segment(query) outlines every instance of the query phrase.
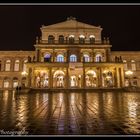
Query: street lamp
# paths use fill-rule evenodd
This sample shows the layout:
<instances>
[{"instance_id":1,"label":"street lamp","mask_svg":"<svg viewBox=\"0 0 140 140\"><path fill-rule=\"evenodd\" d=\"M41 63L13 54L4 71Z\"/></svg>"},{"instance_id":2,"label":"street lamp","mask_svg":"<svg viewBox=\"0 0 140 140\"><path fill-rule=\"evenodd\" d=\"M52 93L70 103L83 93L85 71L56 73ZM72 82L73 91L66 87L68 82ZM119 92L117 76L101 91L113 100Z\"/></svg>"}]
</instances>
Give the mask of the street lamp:
<instances>
[{"instance_id":1,"label":"street lamp","mask_svg":"<svg viewBox=\"0 0 140 140\"><path fill-rule=\"evenodd\" d=\"M128 76L129 80L129 86L131 86L131 76L133 75L133 71L128 70L128 71L125 72L126 76Z\"/></svg>"}]
</instances>

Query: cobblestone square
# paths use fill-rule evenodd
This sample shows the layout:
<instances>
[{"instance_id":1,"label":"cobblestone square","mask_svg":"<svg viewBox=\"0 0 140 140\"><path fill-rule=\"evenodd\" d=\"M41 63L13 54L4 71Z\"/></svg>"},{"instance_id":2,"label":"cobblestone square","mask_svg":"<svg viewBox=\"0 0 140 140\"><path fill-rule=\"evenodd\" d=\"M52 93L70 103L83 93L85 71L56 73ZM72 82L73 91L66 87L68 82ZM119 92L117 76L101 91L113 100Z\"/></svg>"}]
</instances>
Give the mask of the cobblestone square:
<instances>
[{"instance_id":1,"label":"cobblestone square","mask_svg":"<svg viewBox=\"0 0 140 140\"><path fill-rule=\"evenodd\" d=\"M131 135L135 134L136 135L140 135L140 93L124 93L110 92L98 93L94 92L78 93L32 93L18 93L5 91L0 93L0 107L1 105L0 114L0 134L5 136L4 132L8 131L12 133L16 131L27 132L27 135L109 135L120 134L126 135L130 134Z\"/></svg>"}]
</instances>

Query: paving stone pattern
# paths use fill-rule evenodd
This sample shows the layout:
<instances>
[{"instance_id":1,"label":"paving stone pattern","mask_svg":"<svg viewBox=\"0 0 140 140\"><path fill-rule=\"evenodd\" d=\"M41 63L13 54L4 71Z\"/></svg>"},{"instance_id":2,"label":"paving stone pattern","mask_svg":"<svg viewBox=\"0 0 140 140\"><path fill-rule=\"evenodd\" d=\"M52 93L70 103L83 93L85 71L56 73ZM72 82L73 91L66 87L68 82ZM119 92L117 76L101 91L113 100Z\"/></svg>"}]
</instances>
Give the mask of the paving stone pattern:
<instances>
[{"instance_id":1,"label":"paving stone pattern","mask_svg":"<svg viewBox=\"0 0 140 140\"><path fill-rule=\"evenodd\" d=\"M0 134L2 131L26 131L30 135L104 135L124 134L122 135L131 134L135 134L140 135L140 93L129 93L105 92L93 93L89 92L83 93L26 93L18 93L5 91L0 93Z\"/></svg>"}]
</instances>

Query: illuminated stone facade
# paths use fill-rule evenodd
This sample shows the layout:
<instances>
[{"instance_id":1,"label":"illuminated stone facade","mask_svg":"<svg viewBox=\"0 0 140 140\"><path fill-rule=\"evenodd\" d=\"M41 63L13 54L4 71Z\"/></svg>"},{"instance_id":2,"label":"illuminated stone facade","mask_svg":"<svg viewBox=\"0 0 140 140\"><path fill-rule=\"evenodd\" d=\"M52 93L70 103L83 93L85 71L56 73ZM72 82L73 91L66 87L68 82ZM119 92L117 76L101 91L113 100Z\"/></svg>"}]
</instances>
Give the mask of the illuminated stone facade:
<instances>
[{"instance_id":1,"label":"illuminated stone facade","mask_svg":"<svg viewBox=\"0 0 140 140\"><path fill-rule=\"evenodd\" d=\"M139 86L140 55L140 52L112 52L110 43L108 38L101 39L101 34L102 28L98 26L89 25L78 21L74 18L70 17L66 21L59 23L47 26L41 26L41 33L42 33L40 38L36 38L35 51L0 51L0 88L3 89L7 88L10 89L15 88L18 86L38 89L47 88L51 89L54 88L100 88L121 88L129 85L128 83L135 86ZM133 70L133 75L125 76L125 71L129 70Z\"/></svg>"}]
</instances>

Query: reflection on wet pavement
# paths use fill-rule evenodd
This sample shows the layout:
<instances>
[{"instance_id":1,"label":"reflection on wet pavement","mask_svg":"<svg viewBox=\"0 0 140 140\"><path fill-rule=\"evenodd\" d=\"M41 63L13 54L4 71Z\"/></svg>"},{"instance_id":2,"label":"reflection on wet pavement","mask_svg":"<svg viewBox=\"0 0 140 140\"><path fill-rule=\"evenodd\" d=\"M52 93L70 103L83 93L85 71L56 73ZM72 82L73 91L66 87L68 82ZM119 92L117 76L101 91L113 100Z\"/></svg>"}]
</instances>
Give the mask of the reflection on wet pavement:
<instances>
[{"instance_id":1,"label":"reflection on wet pavement","mask_svg":"<svg viewBox=\"0 0 140 140\"><path fill-rule=\"evenodd\" d=\"M0 93L0 130L7 131L27 131L29 135L62 135L60 134L68 135L66 134L75 135L75 134L82 135L91 135L100 134L98 135L107 134L140 134L140 93L117 93L113 92L99 93L53 93L17 93L5 91L6 92Z\"/></svg>"}]
</instances>

